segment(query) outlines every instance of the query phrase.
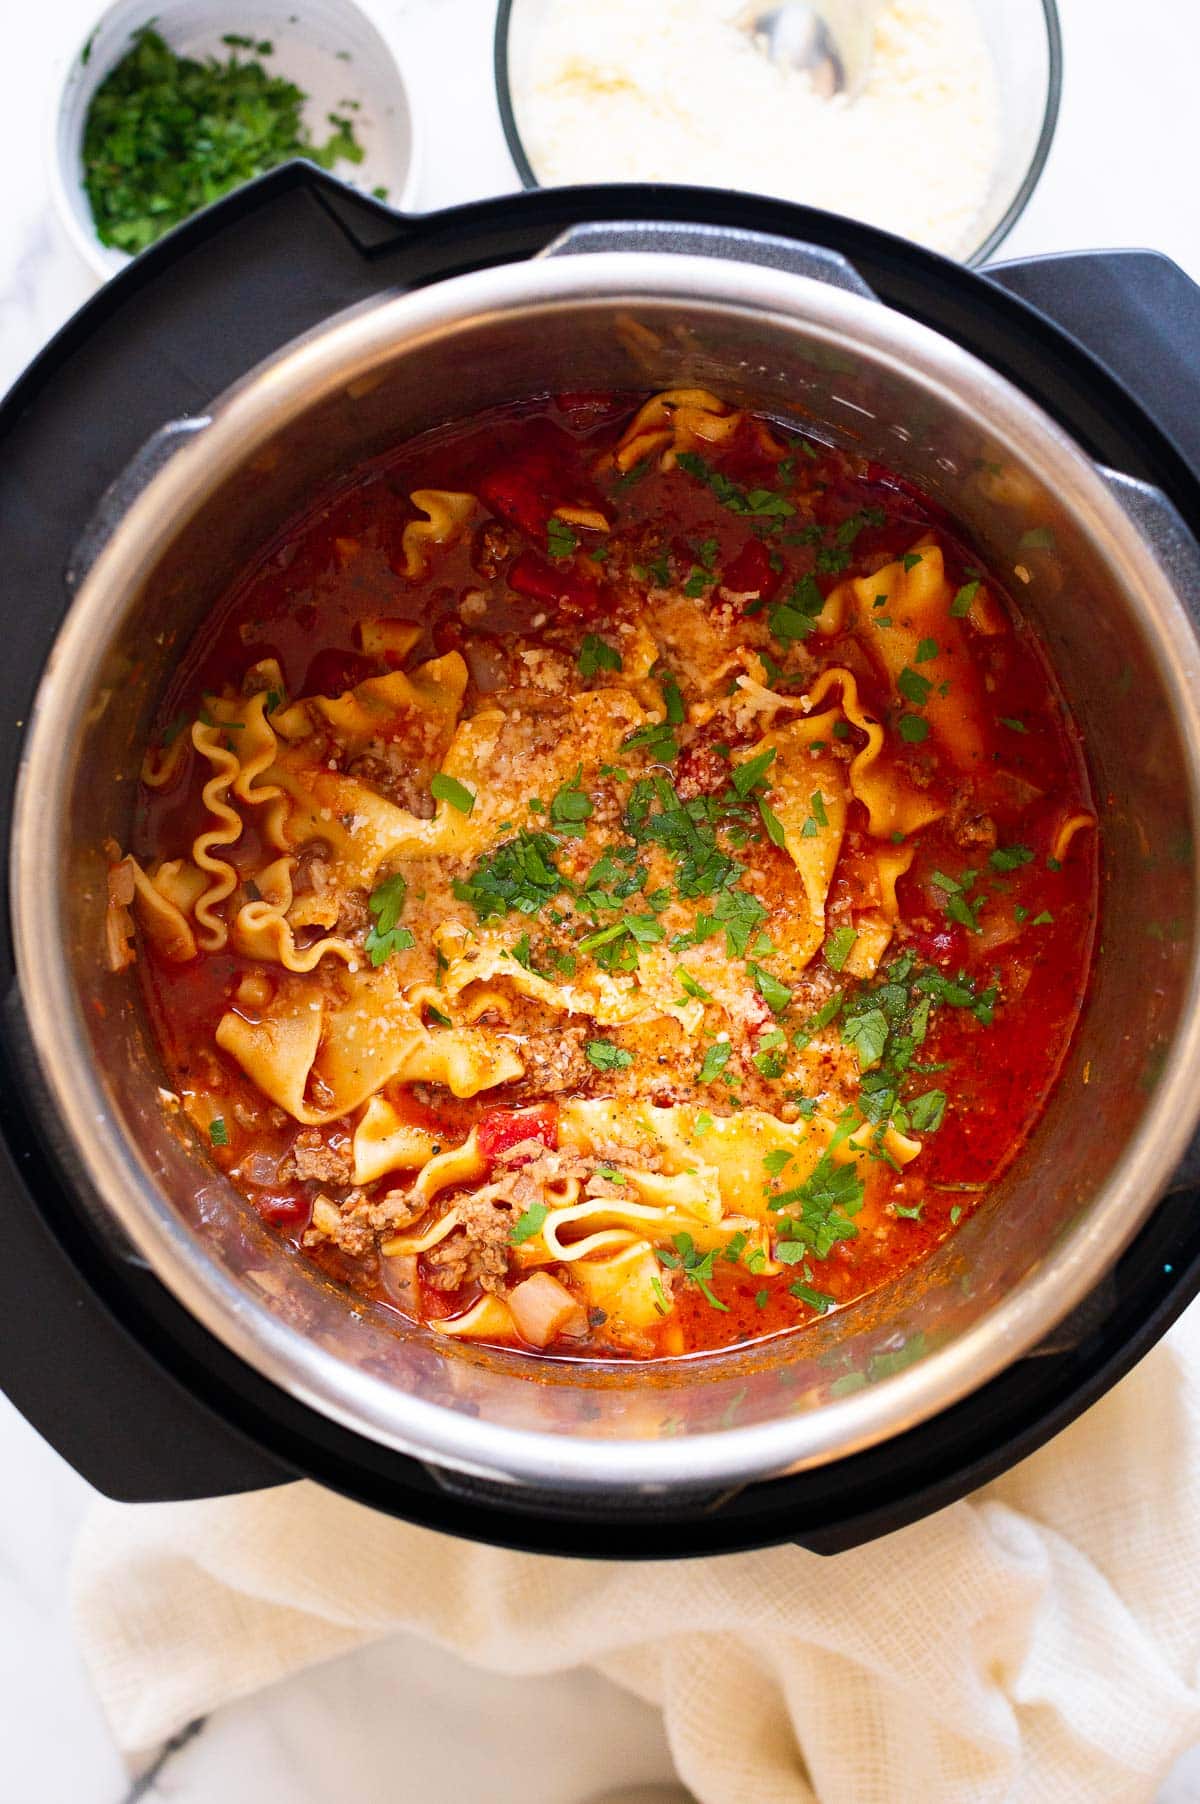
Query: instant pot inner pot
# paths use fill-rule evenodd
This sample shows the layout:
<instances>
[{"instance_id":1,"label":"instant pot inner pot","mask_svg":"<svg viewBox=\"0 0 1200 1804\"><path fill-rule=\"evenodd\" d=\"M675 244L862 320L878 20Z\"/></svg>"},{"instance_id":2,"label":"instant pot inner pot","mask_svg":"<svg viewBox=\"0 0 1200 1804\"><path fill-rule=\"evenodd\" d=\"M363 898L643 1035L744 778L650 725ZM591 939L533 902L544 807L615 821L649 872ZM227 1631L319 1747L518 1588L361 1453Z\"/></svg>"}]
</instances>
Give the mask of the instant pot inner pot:
<instances>
[{"instance_id":1,"label":"instant pot inner pot","mask_svg":"<svg viewBox=\"0 0 1200 1804\"><path fill-rule=\"evenodd\" d=\"M997 423L970 393L969 358L959 390L820 326L695 299L576 299L469 317L414 344L400 336L362 365L305 392L277 369L247 379L270 387L271 418L173 519L136 515L144 543L142 578L112 603L111 631L94 691L77 699L69 808L63 824L60 892L82 1044L140 1169L134 1175L196 1273L193 1297L215 1284L283 1347L293 1328L331 1358L472 1417L525 1429L599 1437L655 1437L758 1424L819 1408L957 1340L1034 1271L1086 1211L1137 1129L1184 1002L1192 955L1191 807L1183 748L1159 656L1139 622L1128 573L1093 520L1036 472L1010 421ZM181 1122L161 1108L161 1070L134 977L108 975L102 955L104 839L127 843L141 748L168 674L232 576L319 485L418 432L493 405L569 390L702 386L885 463L942 499L1039 629L1086 740L1105 844L1102 919L1093 990L1054 1099L1028 1144L980 1213L918 1271L800 1334L741 1355L604 1371L445 1345L340 1290L266 1231ZM82 1197L107 1221L87 1175L88 1145L67 1149ZM177 457L199 466L206 455L203 431Z\"/></svg>"}]
</instances>

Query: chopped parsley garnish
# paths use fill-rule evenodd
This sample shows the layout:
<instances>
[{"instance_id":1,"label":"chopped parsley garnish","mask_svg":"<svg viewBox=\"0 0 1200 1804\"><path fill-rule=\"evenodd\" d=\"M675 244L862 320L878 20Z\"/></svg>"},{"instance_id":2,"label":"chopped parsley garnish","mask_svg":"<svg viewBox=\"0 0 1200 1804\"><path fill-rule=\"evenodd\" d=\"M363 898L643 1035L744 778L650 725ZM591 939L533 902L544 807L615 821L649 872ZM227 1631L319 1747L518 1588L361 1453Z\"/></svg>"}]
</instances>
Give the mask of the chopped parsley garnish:
<instances>
[{"instance_id":1,"label":"chopped parsley garnish","mask_svg":"<svg viewBox=\"0 0 1200 1804\"><path fill-rule=\"evenodd\" d=\"M547 833L522 831L512 839L479 858L466 879L454 879L452 887L456 898L471 905L480 921L498 918L511 910L532 915L571 885L555 864L558 841Z\"/></svg>"},{"instance_id":2,"label":"chopped parsley garnish","mask_svg":"<svg viewBox=\"0 0 1200 1804\"><path fill-rule=\"evenodd\" d=\"M746 489L707 463L695 453L679 452L676 463L689 475L705 484L728 511L740 515L759 518L790 517L796 513L795 506L777 491L761 487Z\"/></svg>"},{"instance_id":3,"label":"chopped parsley garnish","mask_svg":"<svg viewBox=\"0 0 1200 1804\"><path fill-rule=\"evenodd\" d=\"M578 535L570 524L552 515L547 524L547 549L551 558L560 559L572 555L579 545Z\"/></svg>"},{"instance_id":4,"label":"chopped parsley garnish","mask_svg":"<svg viewBox=\"0 0 1200 1804\"><path fill-rule=\"evenodd\" d=\"M594 676L603 670L620 671L623 667L621 654L596 634L587 634L582 641L578 655L578 666L581 674L586 678Z\"/></svg>"},{"instance_id":5,"label":"chopped parsley garnish","mask_svg":"<svg viewBox=\"0 0 1200 1804\"><path fill-rule=\"evenodd\" d=\"M902 560L903 567L906 573L911 571L916 565L923 561L923 555L920 553L909 553L904 556Z\"/></svg>"},{"instance_id":6,"label":"chopped parsley garnish","mask_svg":"<svg viewBox=\"0 0 1200 1804\"><path fill-rule=\"evenodd\" d=\"M763 1166L769 1176L779 1176L791 1161L793 1155L785 1148L776 1148L764 1155L763 1160Z\"/></svg>"},{"instance_id":7,"label":"chopped parsley garnish","mask_svg":"<svg viewBox=\"0 0 1200 1804\"><path fill-rule=\"evenodd\" d=\"M588 1061L599 1071L611 1071L625 1069L633 1063L633 1055L628 1051L618 1047L606 1040L592 1040L587 1043L585 1050Z\"/></svg>"},{"instance_id":8,"label":"chopped parsley garnish","mask_svg":"<svg viewBox=\"0 0 1200 1804\"><path fill-rule=\"evenodd\" d=\"M825 960L834 971L841 972L857 940L857 932L851 925L845 925L834 930L827 938L824 948Z\"/></svg>"},{"instance_id":9,"label":"chopped parsley garnish","mask_svg":"<svg viewBox=\"0 0 1200 1804\"><path fill-rule=\"evenodd\" d=\"M781 850L786 850L786 835L782 823L763 797L759 797L757 803L760 815L769 840Z\"/></svg>"},{"instance_id":10,"label":"chopped parsley garnish","mask_svg":"<svg viewBox=\"0 0 1200 1804\"><path fill-rule=\"evenodd\" d=\"M946 1094L940 1090L933 1090L907 1101L904 1106L912 1129L918 1133L936 1132L942 1125L947 1104Z\"/></svg>"},{"instance_id":11,"label":"chopped parsley garnish","mask_svg":"<svg viewBox=\"0 0 1200 1804\"><path fill-rule=\"evenodd\" d=\"M460 813L470 815L474 808L476 797L468 787L455 778L440 771L433 774L431 781L431 793L436 801L443 801Z\"/></svg>"},{"instance_id":12,"label":"chopped parsley garnish","mask_svg":"<svg viewBox=\"0 0 1200 1804\"><path fill-rule=\"evenodd\" d=\"M890 1031L887 1018L880 1008L870 1008L845 1020L842 1027L842 1039L853 1047L858 1059L860 1071L865 1072L877 1067L881 1062Z\"/></svg>"},{"instance_id":13,"label":"chopped parsley garnish","mask_svg":"<svg viewBox=\"0 0 1200 1804\"><path fill-rule=\"evenodd\" d=\"M717 1298L711 1288L715 1253L715 1248L701 1256L690 1233L682 1233L673 1237L674 1254L658 1248L656 1256L664 1266L681 1272L686 1281L696 1285L710 1306L724 1313L729 1307Z\"/></svg>"},{"instance_id":14,"label":"chopped parsley garnish","mask_svg":"<svg viewBox=\"0 0 1200 1804\"><path fill-rule=\"evenodd\" d=\"M1034 854L1031 849L1022 845L1016 844L1009 847L996 847L989 856L989 863L995 871L1003 873L1011 872L1033 861Z\"/></svg>"},{"instance_id":15,"label":"chopped parsley garnish","mask_svg":"<svg viewBox=\"0 0 1200 1804\"><path fill-rule=\"evenodd\" d=\"M712 996L692 975L683 965L676 965L675 974L681 987L687 996L702 1001L712 1001Z\"/></svg>"},{"instance_id":16,"label":"chopped parsley garnish","mask_svg":"<svg viewBox=\"0 0 1200 1804\"><path fill-rule=\"evenodd\" d=\"M730 1059L732 1048L729 1041L715 1041L707 1050L698 1074L698 1082L705 1084L714 1082L724 1070Z\"/></svg>"},{"instance_id":17,"label":"chopped parsley garnish","mask_svg":"<svg viewBox=\"0 0 1200 1804\"><path fill-rule=\"evenodd\" d=\"M963 618L969 613L981 585L980 580L976 579L961 586L957 591L950 605L950 614L956 618Z\"/></svg>"},{"instance_id":18,"label":"chopped parsley garnish","mask_svg":"<svg viewBox=\"0 0 1200 1804\"><path fill-rule=\"evenodd\" d=\"M835 991L804 1024L795 1037L795 1044L801 1050L809 1044L813 1036L834 1022L844 1007L845 998L841 991Z\"/></svg>"},{"instance_id":19,"label":"chopped parsley garnish","mask_svg":"<svg viewBox=\"0 0 1200 1804\"><path fill-rule=\"evenodd\" d=\"M899 733L902 739L911 744L920 744L927 738L929 731L928 721L922 716L905 714L901 716L897 724Z\"/></svg>"},{"instance_id":20,"label":"chopped parsley garnish","mask_svg":"<svg viewBox=\"0 0 1200 1804\"><path fill-rule=\"evenodd\" d=\"M776 1252L782 1263L799 1263L805 1251L825 1260L837 1242L857 1236L853 1218L861 1211L865 1190L853 1161L837 1164L831 1155L853 1130L853 1121L843 1118L829 1146L806 1181L797 1187L767 1197L769 1209L778 1215ZM798 1246L801 1252L784 1255L784 1247Z\"/></svg>"},{"instance_id":21,"label":"chopped parsley garnish","mask_svg":"<svg viewBox=\"0 0 1200 1804\"><path fill-rule=\"evenodd\" d=\"M820 1314L824 1314L834 1306L835 1301L833 1297L814 1288L804 1281L796 1280L789 1288L789 1294L807 1304Z\"/></svg>"},{"instance_id":22,"label":"chopped parsley garnish","mask_svg":"<svg viewBox=\"0 0 1200 1804\"><path fill-rule=\"evenodd\" d=\"M931 883L939 891L943 908L948 917L975 935L983 932L978 917L986 897L981 895L972 900L969 893L977 880L978 872L966 869L957 880L936 869L932 874Z\"/></svg>"},{"instance_id":23,"label":"chopped parsley garnish","mask_svg":"<svg viewBox=\"0 0 1200 1804\"><path fill-rule=\"evenodd\" d=\"M648 457L643 459L615 478L612 484L613 490L622 491L634 486L643 479L649 470L651 461Z\"/></svg>"},{"instance_id":24,"label":"chopped parsley garnish","mask_svg":"<svg viewBox=\"0 0 1200 1804\"><path fill-rule=\"evenodd\" d=\"M1049 911L1043 911L1032 918L1031 925L1036 926L1048 925L1053 924L1054 918L1053 914Z\"/></svg>"},{"instance_id":25,"label":"chopped parsley garnish","mask_svg":"<svg viewBox=\"0 0 1200 1804\"><path fill-rule=\"evenodd\" d=\"M921 1222L923 1205L919 1202L913 1205L908 1205L898 1202L893 1202L892 1207L894 1215L899 1218Z\"/></svg>"},{"instance_id":26,"label":"chopped parsley garnish","mask_svg":"<svg viewBox=\"0 0 1200 1804\"><path fill-rule=\"evenodd\" d=\"M594 813L593 803L587 794L578 786L582 777L582 767L580 765L572 782L561 787L551 800L549 811L550 826L557 832L567 837L583 837L586 831L586 824Z\"/></svg>"},{"instance_id":27,"label":"chopped parsley garnish","mask_svg":"<svg viewBox=\"0 0 1200 1804\"><path fill-rule=\"evenodd\" d=\"M808 637L814 629L814 621L824 608L825 600L811 572L796 583L786 598L776 603L768 617L768 625L773 636L785 645Z\"/></svg>"},{"instance_id":28,"label":"chopped parsley garnish","mask_svg":"<svg viewBox=\"0 0 1200 1804\"><path fill-rule=\"evenodd\" d=\"M776 759L776 749L772 747L738 765L732 775L732 784L738 796L746 798L756 786L765 779L766 772Z\"/></svg>"},{"instance_id":29,"label":"chopped parsley garnish","mask_svg":"<svg viewBox=\"0 0 1200 1804\"><path fill-rule=\"evenodd\" d=\"M397 925L407 897L407 881L398 873L381 882L369 895L368 908L372 921L363 946L373 967L379 967L395 952L411 948L415 943L412 931Z\"/></svg>"},{"instance_id":30,"label":"chopped parsley garnish","mask_svg":"<svg viewBox=\"0 0 1200 1804\"><path fill-rule=\"evenodd\" d=\"M133 34L131 47L99 85L87 112L82 151L84 181L99 241L135 255L190 215L234 188L293 158L304 157L329 169L338 158L359 164L364 154L348 117L328 114L334 132L322 143L314 143L303 125L303 109L308 96L286 77L269 72L260 62L237 57L196 59L179 55L148 25ZM270 44L229 38L225 41L269 55Z\"/></svg>"},{"instance_id":31,"label":"chopped parsley garnish","mask_svg":"<svg viewBox=\"0 0 1200 1804\"><path fill-rule=\"evenodd\" d=\"M636 969L638 962L638 946L659 943L664 937L664 930L652 915L629 915L618 922L588 935L579 942L579 950L590 954L601 968L613 972L628 972Z\"/></svg>"},{"instance_id":32,"label":"chopped parsley garnish","mask_svg":"<svg viewBox=\"0 0 1200 1804\"><path fill-rule=\"evenodd\" d=\"M752 1057L753 1066L765 1080L774 1081L782 1076L786 1067L786 1040L781 1030L774 1029L760 1038L759 1049Z\"/></svg>"},{"instance_id":33,"label":"chopped parsley garnish","mask_svg":"<svg viewBox=\"0 0 1200 1804\"><path fill-rule=\"evenodd\" d=\"M672 762L678 757L679 747L668 721L652 722L628 735L622 742L621 749L623 753L641 749L646 751L653 759L666 763Z\"/></svg>"},{"instance_id":34,"label":"chopped parsley garnish","mask_svg":"<svg viewBox=\"0 0 1200 1804\"><path fill-rule=\"evenodd\" d=\"M667 723L672 726L682 725L685 719L685 709L681 692L677 681L668 671L659 678L666 712Z\"/></svg>"},{"instance_id":35,"label":"chopped parsley garnish","mask_svg":"<svg viewBox=\"0 0 1200 1804\"><path fill-rule=\"evenodd\" d=\"M511 1230L509 1237L511 1244L520 1246L538 1234L541 1230L549 1212L548 1206L540 1202L535 1202L525 1209Z\"/></svg>"},{"instance_id":36,"label":"chopped parsley garnish","mask_svg":"<svg viewBox=\"0 0 1200 1804\"><path fill-rule=\"evenodd\" d=\"M900 672L897 678L897 688L904 698L919 708L925 705L933 688L931 681L907 665Z\"/></svg>"},{"instance_id":37,"label":"chopped parsley garnish","mask_svg":"<svg viewBox=\"0 0 1200 1804\"><path fill-rule=\"evenodd\" d=\"M918 664L934 660L939 656L940 648L937 640L930 638L921 638L913 661Z\"/></svg>"},{"instance_id":38,"label":"chopped parsley garnish","mask_svg":"<svg viewBox=\"0 0 1200 1804\"><path fill-rule=\"evenodd\" d=\"M1020 734L1026 734L1028 729L1025 723L1016 717L998 717L998 724L1010 730Z\"/></svg>"},{"instance_id":39,"label":"chopped parsley garnish","mask_svg":"<svg viewBox=\"0 0 1200 1804\"><path fill-rule=\"evenodd\" d=\"M786 1011L791 1002L793 991L775 976L760 965L752 962L749 968L756 989L773 1013L779 1015Z\"/></svg>"},{"instance_id":40,"label":"chopped parsley garnish","mask_svg":"<svg viewBox=\"0 0 1200 1804\"><path fill-rule=\"evenodd\" d=\"M209 1124L209 1134L211 1145L218 1147L226 1147L229 1143L229 1138L227 1126L223 1117L216 1117Z\"/></svg>"},{"instance_id":41,"label":"chopped parsley garnish","mask_svg":"<svg viewBox=\"0 0 1200 1804\"><path fill-rule=\"evenodd\" d=\"M812 816L819 826L823 828L828 827L829 823L822 793L818 790L812 793L810 804Z\"/></svg>"}]
</instances>

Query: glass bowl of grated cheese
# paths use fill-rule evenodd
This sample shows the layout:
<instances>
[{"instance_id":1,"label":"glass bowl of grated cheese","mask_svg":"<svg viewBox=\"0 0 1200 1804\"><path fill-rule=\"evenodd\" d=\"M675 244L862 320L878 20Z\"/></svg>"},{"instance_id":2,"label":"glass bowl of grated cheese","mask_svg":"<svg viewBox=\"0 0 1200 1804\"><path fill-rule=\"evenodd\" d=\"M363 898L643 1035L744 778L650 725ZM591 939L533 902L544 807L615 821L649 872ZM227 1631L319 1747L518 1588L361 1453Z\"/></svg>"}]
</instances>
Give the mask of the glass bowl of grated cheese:
<instances>
[{"instance_id":1,"label":"glass bowl of grated cheese","mask_svg":"<svg viewBox=\"0 0 1200 1804\"><path fill-rule=\"evenodd\" d=\"M1061 83L1061 34L1055 0L887 0L878 17L869 76L856 100L819 96L805 72L772 65L748 22L760 11L742 0L499 0L495 46L498 101L509 148L526 188L595 182L676 182L764 194L855 217L971 264L992 255L1027 204L1045 164L1056 124Z\"/></svg>"}]
</instances>

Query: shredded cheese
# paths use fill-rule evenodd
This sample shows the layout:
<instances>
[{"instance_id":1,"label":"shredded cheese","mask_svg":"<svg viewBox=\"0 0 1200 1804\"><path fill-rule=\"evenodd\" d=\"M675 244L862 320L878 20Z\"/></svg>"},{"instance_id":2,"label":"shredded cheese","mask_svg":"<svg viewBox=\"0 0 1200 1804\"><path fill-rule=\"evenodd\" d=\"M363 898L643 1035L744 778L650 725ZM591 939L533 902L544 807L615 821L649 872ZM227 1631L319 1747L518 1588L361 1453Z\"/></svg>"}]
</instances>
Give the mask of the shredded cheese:
<instances>
[{"instance_id":1,"label":"shredded cheese","mask_svg":"<svg viewBox=\"0 0 1200 1804\"><path fill-rule=\"evenodd\" d=\"M746 0L549 0L523 68L514 70L513 98L521 136L542 184L600 181L676 181L768 193L857 217L950 254L969 255L984 234L983 215L996 169L999 114L995 69L970 0L892 0L879 17L869 81L856 100L820 97L805 72L773 67L746 28Z\"/></svg>"}]
</instances>

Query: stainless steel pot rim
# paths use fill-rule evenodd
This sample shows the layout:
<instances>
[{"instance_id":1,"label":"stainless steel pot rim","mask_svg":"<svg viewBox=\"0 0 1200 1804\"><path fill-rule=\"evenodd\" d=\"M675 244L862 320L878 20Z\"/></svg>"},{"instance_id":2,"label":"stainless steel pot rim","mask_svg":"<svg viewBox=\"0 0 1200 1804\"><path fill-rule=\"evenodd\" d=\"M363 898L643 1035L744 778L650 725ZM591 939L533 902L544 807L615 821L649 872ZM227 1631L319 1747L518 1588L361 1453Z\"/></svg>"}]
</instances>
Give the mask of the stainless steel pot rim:
<instances>
[{"instance_id":1,"label":"stainless steel pot rim","mask_svg":"<svg viewBox=\"0 0 1200 1804\"><path fill-rule=\"evenodd\" d=\"M570 1437L503 1426L405 1393L343 1362L252 1303L184 1225L111 1115L98 1074L83 1051L78 1002L68 971L57 881L76 716L96 682L113 619L106 595L132 595L193 506L304 405L363 380L399 342L418 347L484 316L600 302L617 308L676 298L750 323L772 315L838 347L857 344L935 392L961 396L966 384L998 447L1009 446L1048 483L1070 494L1118 579L1136 597L1175 709L1194 793L1200 793L1200 648L1167 577L1082 450L1019 390L952 342L876 302L776 270L694 256L601 252L560 261L524 263L464 275L414 294L382 297L340 315L250 373L214 405L213 420L148 484L79 591L47 665L27 733L15 804L10 880L17 968L32 1044L74 1164L157 1276L202 1325L258 1373L327 1418L384 1446L452 1470L540 1487L600 1493L728 1486L825 1463L896 1436L959 1401L1027 1352L1096 1285L1149 1214L1181 1157L1200 1111L1192 1077L1200 1057L1200 961L1194 954L1183 1018L1140 1126L1102 1193L1041 1266L959 1339L908 1368L805 1416L665 1440Z\"/></svg>"}]
</instances>

